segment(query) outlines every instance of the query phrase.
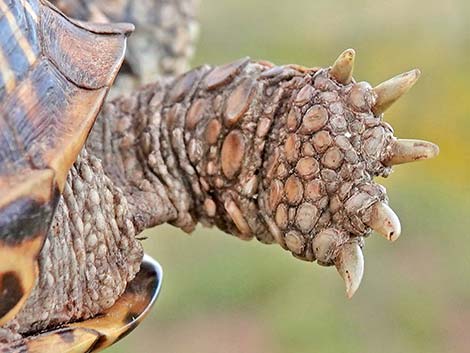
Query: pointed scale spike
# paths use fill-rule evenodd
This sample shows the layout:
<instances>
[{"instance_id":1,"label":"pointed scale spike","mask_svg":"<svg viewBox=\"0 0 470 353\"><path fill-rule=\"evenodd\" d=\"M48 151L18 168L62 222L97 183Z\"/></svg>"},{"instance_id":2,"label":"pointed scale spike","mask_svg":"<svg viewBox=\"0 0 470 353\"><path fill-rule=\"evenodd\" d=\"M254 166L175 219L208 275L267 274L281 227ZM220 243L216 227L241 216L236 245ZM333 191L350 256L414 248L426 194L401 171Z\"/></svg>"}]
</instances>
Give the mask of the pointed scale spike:
<instances>
[{"instance_id":1,"label":"pointed scale spike","mask_svg":"<svg viewBox=\"0 0 470 353\"><path fill-rule=\"evenodd\" d=\"M344 280L346 288L346 294L349 299L351 298L359 287L363 276L364 268L364 259L362 251L359 245L355 242L348 242L341 246L335 261L335 265L338 272Z\"/></svg>"},{"instance_id":2,"label":"pointed scale spike","mask_svg":"<svg viewBox=\"0 0 470 353\"><path fill-rule=\"evenodd\" d=\"M355 59L355 53L354 49L347 49L339 56L333 65L330 71L330 75L338 82L346 85L350 83L352 79L353 72Z\"/></svg>"},{"instance_id":3,"label":"pointed scale spike","mask_svg":"<svg viewBox=\"0 0 470 353\"><path fill-rule=\"evenodd\" d=\"M392 142L389 157L384 161L384 165L389 166L406 163L433 158L439 154L439 147L431 142L419 140L407 139L399 139Z\"/></svg>"},{"instance_id":4,"label":"pointed scale spike","mask_svg":"<svg viewBox=\"0 0 470 353\"><path fill-rule=\"evenodd\" d=\"M377 96L376 102L372 110L375 115L380 115L385 111L394 103L414 85L418 79L421 73L417 68L408 72L401 74L390 79L380 84L373 89Z\"/></svg>"},{"instance_id":5,"label":"pointed scale spike","mask_svg":"<svg viewBox=\"0 0 470 353\"><path fill-rule=\"evenodd\" d=\"M392 242L398 239L401 233L401 225L398 217L392 209L386 204L382 202L377 202L370 207L370 219L366 224L372 228L372 229Z\"/></svg>"}]
</instances>

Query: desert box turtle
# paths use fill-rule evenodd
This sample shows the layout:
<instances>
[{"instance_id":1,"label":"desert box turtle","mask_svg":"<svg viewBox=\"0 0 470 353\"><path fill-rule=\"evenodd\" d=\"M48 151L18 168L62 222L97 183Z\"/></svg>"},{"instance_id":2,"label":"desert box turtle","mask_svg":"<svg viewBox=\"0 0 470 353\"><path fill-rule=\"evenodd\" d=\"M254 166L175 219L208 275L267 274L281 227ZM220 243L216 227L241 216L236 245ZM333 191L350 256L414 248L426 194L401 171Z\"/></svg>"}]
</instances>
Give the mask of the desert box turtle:
<instances>
[{"instance_id":1,"label":"desert box turtle","mask_svg":"<svg viewBox=\"0 0 470 353\"><path fill-rule=\"evenodd\" d=\"M46 0L0 0L0 348L2 352L87 352L100 350L122 337L142 319L158 293L162 277L159 265L145 257L137 235L146 229L167 222L190 233L198 223L215 226L246 241L255 238L265 244L277 243L297 258L327 266L334 265L345 282L347 296L352 297L362 279L364 264L362 250L364 239L374 230L393 242L400 236L400 221L388 205L386 190L372 180L376 176L388 176L393 165L437 156L438 147L430 142L394 138L392 127L383 120L383 112L414 84L420 75L417 69L397 76L374 87L365 82L356 82L352 76L355 54L351 48L343 52L330 68L309 68L297 65L277 65L245 58L217 67L204 65L183 74L193 38L194 20L187 0L154 0L161 5L158 20L137 22L136 43L131 44L124 69L140 83L153 76L153 83L130 89L102 105L126 55L126 41L134 26L112 22L130 20L129 10L105 5L135 1L56 1L56 5L76 17L102 23L92 23L70 18ZM155 46L142 53L147 59L139 62L140 51L154 34ZM184 43L168 50L168 36ZM73 6L82 3L87 12ZM171 22L176 13L180 23Z\"/></svg>"}]
</instances>

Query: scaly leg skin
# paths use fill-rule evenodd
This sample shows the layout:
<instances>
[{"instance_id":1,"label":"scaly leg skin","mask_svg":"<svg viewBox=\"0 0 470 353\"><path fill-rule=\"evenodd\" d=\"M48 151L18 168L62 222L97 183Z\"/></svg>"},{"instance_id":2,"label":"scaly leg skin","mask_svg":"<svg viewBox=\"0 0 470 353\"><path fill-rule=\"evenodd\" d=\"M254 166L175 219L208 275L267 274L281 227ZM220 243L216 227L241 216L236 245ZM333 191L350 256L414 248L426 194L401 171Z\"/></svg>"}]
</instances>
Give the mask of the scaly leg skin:
<instances>
[{"instance_id":1,"label":"scaly leg skin","mask_svg":"<svg viewBox=\"0 0 470 353\"><path fill-rule=\"evenodd\" d=\"M190 233L197 222L217 227L246 241L254 237L264 243L277 243L298 258L328 266L334 264L345 281L347 296L351 297L359 286L363 272L362 240L374 230L393 242L399 237L401 230L399 219L388 205L385 189L373 181L374 176L389 176L392 165L435 157L439 147L426 141L395 139L390 125L383 121L382 113L416 82L420 74L417 69L397 76L373 88L366 82L355 82L352 77L355 52L350 49L342 53L330 69L311 69L290 65L280 67L264 62L253 62L246 58L215 68L205 66L191 71L180 77L145 87L128 97L122 97L107 104L88 141L88 149L102 160L107 174L125 191L132 209L133 221L139 231L168 221Z\"/></svg>"},{"instance_id":2,"label":"scaly leg skin","mask_svg":"<svg viewBox=\"0 0 470 353\"><path fill-rule=\"evenodd\" d=\"M131 220L126 197L105 174L100 161L84 149L70 171L48 235L39 257L39 277L36 285L25 305L15 318L0 330L0 349L9 347L14 340L21 347L21 337L30 335L48 328L57 327L72 321L82 320L95 316L113 305L123 293L128 282L132 280L139 269L143 254L141 243L136 238L135 228Z\"/></svg>"},{"instance_id":3,"label":"scaly leg skin","mask_svg":"<svg viewBox=\"0 0 470 353\"><path fill-rule=\"evenodd\" d=\"M196 14L199 0L80 0L53 0L52 2L68 15L84 21L99 22L129 22L135 24L135 30L129 38L125 65L111 91L112 96L122 93L129 93L135 88L144 83L155 81L159 75L179 75L189 69L189 61L193 56L195 44L198 36L198 24Z\"/></svg>"},{"instance_id":4,"label":"scaly leg skin","mask_svg":"<svg viewBox=\"0 0 470 353\"><path fill-rule=\"evenodd\" d=\"M385 189L373 181L374 175L388 176L392 165L435 157L438 153L438 146L424 141L395 139L392 129L382 118L382 113L417 81L419 71L415 70L395 77L373 88L366 82L356 83L352 78L354 51L347 49L329 69L311 69L293 65L281 66L242 59L220 67L203 66L173 79L165 79L105 104L89 138L86 148L69 174L67 186L46 245L40 255L40 278L32 296L18 316L8 327L24 335L94 315L113 304L137 270L142 252L134 235L149 227L168 222L188 232L192 231L197 222L217 227L244 240L255 238L264 243L277 243L298 258L328 266L334 264L345 281L347 297L351 297L360 285L364 265L361 247L372 229L394 242L400 234L400 224L396 215L388 206Z\"/></svg>"}]
</instances>

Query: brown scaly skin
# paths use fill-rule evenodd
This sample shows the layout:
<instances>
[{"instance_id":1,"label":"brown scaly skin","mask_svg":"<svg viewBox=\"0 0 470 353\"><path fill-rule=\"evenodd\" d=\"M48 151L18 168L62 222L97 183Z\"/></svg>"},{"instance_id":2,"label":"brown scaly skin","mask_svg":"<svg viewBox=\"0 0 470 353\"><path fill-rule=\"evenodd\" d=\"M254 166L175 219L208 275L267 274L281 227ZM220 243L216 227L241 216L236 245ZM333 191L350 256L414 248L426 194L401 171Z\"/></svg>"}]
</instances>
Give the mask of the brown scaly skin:
<instances>
[{"instance_id":1,"label":"brown scaly skin","mask_svg":"<svg viewBox=\"0 0 470 353\"><path fill-rule=\"evenodd\" d=\"M362 248L363 240L373 229L393 241L400 235L400 225L397 217L387 205L385 189L371 180L376 175L388 176L390 165L434 157L438 152L437 146L423 141L394 139L392 128L382 120L382 112L411 87L418 78L417 70L396 77L374 88L365 82L356 83L351 80L355 52L347 49L330 69L310 69L294 66L275 67L270 64L242 59L218 68L202 67L175 79L147 86L130 96L118 99L106 105L88 143L89 150L102 159L106 172L118 185L126 190L134 223L139 230L168 221L186 231L191 231L197 222L212 225L246 240L255 237L264 243L278 243L299 258L325 265L336 265L346 284L348 296L352 296L359 285L363 270Z\"/></svg>"},{"instance_id":2,"label":"brown scaly skin","mask_svg":"<svg viewBox=\"0 0 470 353\"><path fill-rule=\"evenodd\" d=\"M436 156L438 147L428 142L395 139L391 127L382 120L382 112L417 80L418 71L413 71L389 80L373 89L366 83L355 83L351 78L354 52L348 49L329 69L310 69L291 65L278 67L268 63L244 59L216 68L205 66L178 77L146 86L129 96L119 98L106 104L88 140L86 148L69 175L65 192L48 238L49 245L41 251L39 283L24 308L8 327L25 335L66 322L93 316L112 305L135 274L141 258L141 248L133 236L146 228L169 222L190 233L197 222L212 225L246 240L255 237L263 243L277 243L299 258L325 265L335 265L345 281L349 298L359 286L363 271L362 241L373 229L393 241L400 235L399 220L388 206L385 189L371 180L376 175L388 176L391 165ZM79 269L73 262L76 256L62 256L62 263L50 259L64 251L64 245L51 240L62 237L77 239L76 247L83 255ZM51 286L46 282L68 274L74 274ZM99 300L94 300L93 291L99 291Z\"/></svg>"}]
</instances>

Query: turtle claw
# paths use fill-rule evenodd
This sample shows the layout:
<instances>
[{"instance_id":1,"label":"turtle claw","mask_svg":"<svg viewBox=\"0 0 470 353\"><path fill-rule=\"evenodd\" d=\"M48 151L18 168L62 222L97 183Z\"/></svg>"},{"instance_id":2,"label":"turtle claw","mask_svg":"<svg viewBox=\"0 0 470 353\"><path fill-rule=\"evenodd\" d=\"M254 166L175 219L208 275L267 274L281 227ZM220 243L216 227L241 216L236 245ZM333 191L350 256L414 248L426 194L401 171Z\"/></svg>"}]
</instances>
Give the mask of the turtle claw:
<instances>
[{"instance_id":1,"label":"turtle claw","mask_svg":"<svg viewBox=\"0 0 470 353\"><path fill-rule=\"evenodd\" d=\"M338 82L344 84L348 84L352 81L353 69L354 69L355 53L354 49L347 49L339 56L333 65L330 71L330 75Z\"/></svg>"},{"instance_id":2,"label":"turtle claw","mask_svg":"<svg viewBox=\"0 0 470 353\"><path fill-rule=\"evenodd\" d=\"M373 89L377 97L375 104L372 108L372 110L375 115L379 115L383 113L415 84L421 74L419 69L415 69L410 71L396 76L380 84Z\"/></svg>"},{"instance_id":3,"label":"turtle claw","mask_svg":"<svg viewBox=\"0 0 470 353\"><path fill-rule=\"evenodd\" d=\"M359 287L362 280L364 269L364 259L362 251L359 245L355 242L349 242L342 245L335 260L335 265L338 272L344 280L346 288L346 295L350 300Z\"/></svg>"},{"instance_id":4,"label":"turtle claw","mask_svg":"<svg viewBox=\"0 0 470 353\"><path fill-rule=\"evenodd\" d=\"M389 166L406 163L433 158L439 154L439 147L431 142L419 140L407 139L399 139L394 141L391 145L390 150L390 155L384 163L385 165Z\"/></svg>"},{"instance_id":5,"label":"turtle claw","mask_svg":"<svg viewBox=\"0 0 470 353\"><path fill-rule=\"evenodd\" d=\"M401 225L398 217L395 213L386 203L381 202L377 202L371 206L369 210L370 216L367 222L364 222L375 231L389 240L393 242L393 241L397 240L401 233Z\"/></svg>"},{"instance_id":6,"label":"turtle claw","mask_svg":"<svg viewBox=\"0 0 470 353\"><path fill-rule=\"evenodd\" d=\"M22 342L12 346L16 349L30 353L50 352L63 353L79 353L100 351L116 342L127 335L142 321L152 307L160 292L162 280L162 270L159 264L149 256L145 254L140 270L134 279L128 285L123 295L118 299L114 305L99 316L81 322L73 323L59 329L27 338Z\"/></svg>"}]
</instances>

